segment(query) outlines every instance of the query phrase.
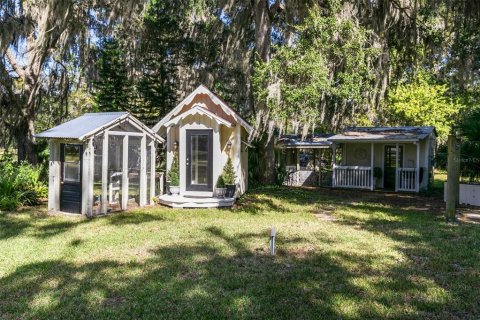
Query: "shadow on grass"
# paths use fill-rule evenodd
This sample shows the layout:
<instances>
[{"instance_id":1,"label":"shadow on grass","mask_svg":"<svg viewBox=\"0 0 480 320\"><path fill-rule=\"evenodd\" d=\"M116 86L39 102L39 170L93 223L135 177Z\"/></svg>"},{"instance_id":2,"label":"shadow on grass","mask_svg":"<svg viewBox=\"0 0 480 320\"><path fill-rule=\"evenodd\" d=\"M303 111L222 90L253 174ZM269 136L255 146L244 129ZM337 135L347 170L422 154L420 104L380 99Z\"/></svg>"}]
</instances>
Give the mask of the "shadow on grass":
<instances>
[{"instance_id":1,"label":"shadow on grass","mask_svg":"<svg viewBox=\"0 0 480 320\"><path fill-rule=\"evenodd\" d=\"M48 216L38 217L35 212L5 213L0 213L0 240L12 238L23 234L26 232L30 232L37 238L45 239L62 234L76 227L87 223L91 223L98 219L107 219L108 223L116 226L131 225L135 225L158 221L163 221L166 219L160 214L153 214L137 210L131 210L133 211L115 213L107 216L100 216L93 219L89 219L79 215L73 218L65 216L65 220L56 222L46 221ZM53 219L53 216L48 217Z\"/></svg>"},{"instance_id":2,"label":"shadow on grass","mask_svg":"<svg viewBox=\"0 0 480 320\"><path fill-rule=\"evenodd\" d=\"M162 215L158 214L152 214L143 211L147 209L137 210L115 213L111 215L105 217L110 224L118 226L127 225L135 225L152 222L159 221L163 221L166 219Z\"/></svg>"},{"instance_id":3,"label":"shadow on grass","mask_svg":"<svg viewBox=\"0 0 480 320\"><path fill-rule=\"evenodd\" d=\"M302 251L307 239L295 238L283 240L300 246L286 246L274 257L268 256L266 250L257 250L249 245L249 241L266 237L262 232L246 232L231 236L219 227L213 226L203 229L213 241L181 243L155 247L142 262L123 262L104 260L80 264L67 262L60 259L24 265L0 280L0 319L30 318L77 318L114 319L131 318L199 319L279 319L424 318L478 318L480 314L479 306L478 249L480 245L480 235L476 226L455 226L440 222L431 210L417 210L420 202L407 200L408 206L369 198L370 204L362 198L322 195L317 190L288 193L286 189L280 188L249 194L245 197L271 200L253 205L252 214L269 207L273 212L281 199L299 204L307 203L316 206L342 206L348 210L339 214L334 221L322 222L358 229L393 240L402 257L387 270L377 268L379 257L367 251L361 253L336 251ZM161 216L143 215L139 212L105 218L117 225L162 220ZM318 236L317 240L334 247L340 240ZM228 245L230 254L219 249L222 245ZM76 246L81 244L74 239L69 245ZM240 210L250 210L241 204Z\"/></svg>"},{"instance_id":4,"label":"shadow on grass","mask_svg":"<svg viewBox=\"0 0 480 320\"><path fill-rule=\"evenodd\" d=\"M415 277L415 271L410 264L400 263L384 274L373 267L377 257L370 254L356 254L311 252L300 256L295 251L283 250L274 258L263 252L249 251L246 240L264 236L256 233L244 233L232 238L215 226L204 230L224 242L233 250L233 254L223 254L216 245L206 244L161 246L151 251L150 256L141 262L121 262L106 260L79 265L59 260L54 260L25 265L0 280L0 314L3 319L26 318L47 319L52 317L61 318L85 318L106 319L110 318L241 319L297 319L380 318L393 313L393 318L416 317L428 318L437 315L448 306L454 292L435 299L427 298L432 286L427 275L422 272L421 277ZM370 279L370 286L361 285L366 279Z\"/></svg>"}]
</instances>

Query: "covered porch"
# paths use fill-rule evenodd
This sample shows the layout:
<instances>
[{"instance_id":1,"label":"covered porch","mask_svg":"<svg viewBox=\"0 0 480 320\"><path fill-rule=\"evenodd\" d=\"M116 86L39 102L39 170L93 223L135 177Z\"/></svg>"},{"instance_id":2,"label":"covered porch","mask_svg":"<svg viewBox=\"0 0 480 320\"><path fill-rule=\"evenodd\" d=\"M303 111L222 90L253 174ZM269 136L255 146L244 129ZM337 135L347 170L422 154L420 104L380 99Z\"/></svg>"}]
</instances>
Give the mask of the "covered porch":
<instances>
[{"instance_id":1,"label":"covered porch","mask_svg":"<svg viewBox=\"0 0 480 320\"><path fill-rule=\"evenodd\" d=\"M280 137L276 145L277 149L276 154L277 167L284 169L283 185L292 186L324 186L328 187L332 186L332 164L331 143L327 140L333 134L313 134L307 136L303 140L301 135L284 135Z\"/></svg>"},{"instance_id":2,"label":"covered porch","mask_svg":"<svg viewBox=\"0 0 480 320\"><path fill-rule=\"evenodd\" d=\"M428 188L429 175L433 168L434 138L434 129L430 127L400 127L398 128L358 128L348 129L341 134L331 137L333 158L332 159L333 167L332 188L339 188L363 189L368 190L383 189L396 191L415 192Z\"/></svg>"},{"instance_id":3,"label":"covered porch","mask_svg":"<svg viewBox=\"0 0 480 320\"><path fill-rule=\"evenodd\" d=\"M332 187L337 188L347 188L372 190L377 189L392 189L396 191L418 192L420 189L420 179L417 178L421 169L419 166L420 162L420 143L414 146L417 155L415 160L409 162L410 167L405 167L403 163L403 151L404 145L397 144L393 145L380 144L370 143L369 148L365 146L365 150L370 149L370 155L369 157L370 165L354 165L351 163L339 161L337 157L332 157L333 167ZM344 145L345 153L355 148L354 146ZM374 150L379 148L385 148L384 155ZM380 161L383 161L383 168L375 165ZM333 145L333 154L337 154L336 151L337 146ZM376 153L378 157L376 162Z\"/></svg>"}]
</instances>

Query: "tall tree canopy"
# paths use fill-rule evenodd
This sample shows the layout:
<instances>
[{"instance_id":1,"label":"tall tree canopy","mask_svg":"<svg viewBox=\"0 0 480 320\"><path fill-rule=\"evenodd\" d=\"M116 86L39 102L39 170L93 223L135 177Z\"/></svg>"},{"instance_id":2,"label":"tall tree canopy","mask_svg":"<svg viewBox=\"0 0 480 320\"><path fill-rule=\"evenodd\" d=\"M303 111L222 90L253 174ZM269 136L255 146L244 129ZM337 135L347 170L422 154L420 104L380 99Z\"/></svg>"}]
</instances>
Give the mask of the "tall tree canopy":
<instances>
[{"instance_id":1,"label":"tall tree canopy","mask_svg":"<svg viewBox=\"0 0 480 320\"><path fill-rule=\"evenodd\" d=\"M256 128L253 138L257 141L261 167L258 172L264 182L274 182L273 132L302 132L338 130L348 125L371 124L407 124L408 118L398 107L416 100L421 92L414 98L401 90L418 81L419 70L428 75L429 80L423 89L434 89L445 108L452 102L470 108L480 102L480 31L480 2L473 0L406 0L384 1L324 0L175 0L171 1L155 0L134 1L104 0L67 1L55 0L8 0L0 3L0 128L3 133L0 142L3 146L17 145L19 158L34 160L33 141L34 128L56 123L85 109L127 109L149 124L153 124L198 84L202 83L213 89L246 118L251 119ZM422 123L441 123L431 112ZM117 59L118 68L108 68L108 59ZM110 40L118 48L114 53L109 46ZM447 110L445 116L452 120L454 114ZM117 92L117 99L109 99Z\"/></svg>"},{"instance_id":2,"label":"tall tree canopy","mask_svg":"<svg viewBox=\"0 0 480 320\"><path fill-rule=\"evenodd\" d=\"M97 0L78 1L54 0L8 0L0 3L0 51L2 55L0 62L0 81L3 98L2 109L2 125L16 141L19 160L27 159L35 163L34 143L35 123L37 112L41 107L42 97L49 93L68 95L71 89L69 72L81 73L83 65L89 61L89 43L95 31L102 32L106 30L106 26L121 21L124 25L131 19L121 19L126 17L131 18L135 15L141 14L143 6L141 1ZM69 68L65 62L69 63Z\"/></svg>"},{"instance_id":3,"label":"tall tree canopy","mask_svg":"<svg viewBox=\"0 0 480 320\"><path fill-rule=\"evenodd\" d=\"M448 137L454 124L459 120L457 116L464 107L459 102L448 96L448 85L436 83L428 74L421 72L411 81L407 83L400 83L389 92L388 101L388 110L390 122L399 125L424 126L435 126L439 138L441 143L446 143Z\"/></svg>"}]
</instances>

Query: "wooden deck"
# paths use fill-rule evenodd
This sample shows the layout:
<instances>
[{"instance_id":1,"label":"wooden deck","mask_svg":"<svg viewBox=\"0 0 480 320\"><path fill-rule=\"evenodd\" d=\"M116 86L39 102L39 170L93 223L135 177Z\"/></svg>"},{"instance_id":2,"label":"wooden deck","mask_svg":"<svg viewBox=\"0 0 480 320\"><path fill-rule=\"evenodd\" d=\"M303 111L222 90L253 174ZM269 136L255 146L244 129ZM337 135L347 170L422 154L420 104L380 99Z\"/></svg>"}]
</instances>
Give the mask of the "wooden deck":
<instances>
[{"instance_id":1,"label":"wooden deck","mask_svg":"<svg viewBox=\"0 0 480 320\"><path fill-rule=\"evenodd\" d=\"M230 207L234 204L235 200L234 198L226 198L204 197L189 197L177 195L174 196L166 194L159 197L159 203L173 208L209 208Z\"/></svg>"}]
</instances>

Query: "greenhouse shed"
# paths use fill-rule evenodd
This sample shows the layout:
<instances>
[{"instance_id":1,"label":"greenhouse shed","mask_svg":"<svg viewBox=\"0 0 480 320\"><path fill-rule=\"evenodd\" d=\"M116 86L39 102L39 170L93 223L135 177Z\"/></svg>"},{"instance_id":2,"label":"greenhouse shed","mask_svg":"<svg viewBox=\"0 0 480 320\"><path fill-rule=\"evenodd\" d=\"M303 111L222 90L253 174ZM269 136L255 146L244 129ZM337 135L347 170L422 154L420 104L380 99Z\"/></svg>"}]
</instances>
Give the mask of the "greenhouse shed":
<instances>
[{"instance_id":1,"label":"greenhouse shed","mask_svg":"<svg viewBox=\"0 0 480 320\"><path fill-rule=\"evenodd\" d=\"M127 112L107 112L105 113L88 113L65 123L36 135L36 137L49 139L50 152L49 173L49 193L48 206L49 210L83 214L91 216L117 210L126 210L131 207L148 205L152 203L155 192L155 186L156 148L158 143L163 143L163 139Z\"/></svg>"}]
</instances>

